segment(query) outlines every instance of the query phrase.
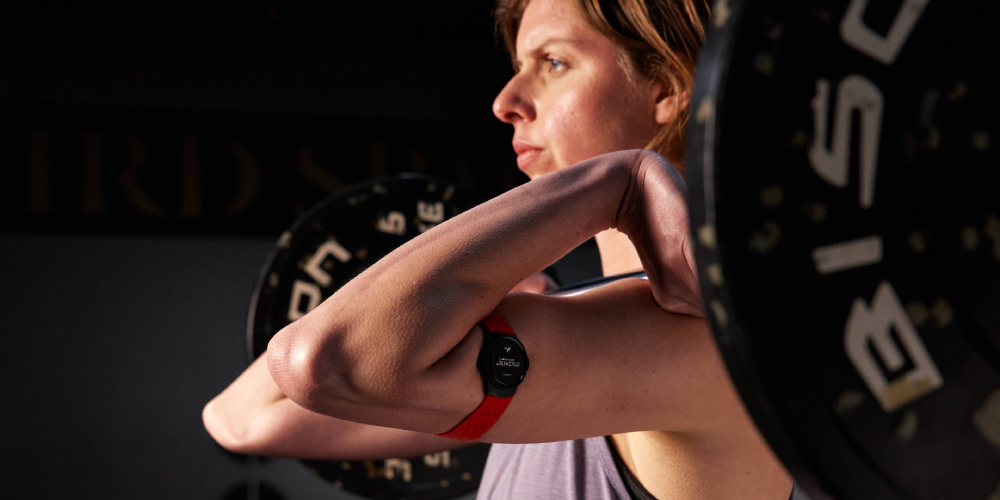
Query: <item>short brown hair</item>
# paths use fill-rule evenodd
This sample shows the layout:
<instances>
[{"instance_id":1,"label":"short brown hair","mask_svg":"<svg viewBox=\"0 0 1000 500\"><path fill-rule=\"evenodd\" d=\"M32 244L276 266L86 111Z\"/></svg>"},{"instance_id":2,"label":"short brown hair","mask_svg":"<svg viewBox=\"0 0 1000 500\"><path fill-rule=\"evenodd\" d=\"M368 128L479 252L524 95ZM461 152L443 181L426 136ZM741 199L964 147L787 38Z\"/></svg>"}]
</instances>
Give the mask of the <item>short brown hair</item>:
<instances>
[{"instance_id":1,"label":"short brown hair","mask_svg":"<svg viewBox=\"0 0 1000 500\"><path fill-rule=\"evenodd\" d=\"M672 92L690 97L693 85L694 66L704 37L710 10L707 0L577 0L592 25L620 47L628 57L628 62L639 75L651 81L659 80L665 83ZM684 163L684 134L689 114L689 103L681 102L677 115L669 124L660 128L647 147L662 154L679 167ZM516 59L516 37L523 14L530 0L498 0L495 12L496 28L512 58Z\"/></svg>"}]
</instances>

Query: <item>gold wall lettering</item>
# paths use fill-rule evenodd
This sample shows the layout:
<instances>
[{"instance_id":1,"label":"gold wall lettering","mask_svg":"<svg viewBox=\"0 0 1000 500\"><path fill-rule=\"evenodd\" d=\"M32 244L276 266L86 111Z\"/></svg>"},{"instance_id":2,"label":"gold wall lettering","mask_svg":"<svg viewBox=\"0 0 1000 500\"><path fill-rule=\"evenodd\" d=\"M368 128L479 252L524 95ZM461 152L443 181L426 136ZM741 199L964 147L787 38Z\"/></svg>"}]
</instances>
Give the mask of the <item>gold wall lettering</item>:
<instances>
[{"instance_id":1,"label":"gold wall lettering","mask_svg":"<svg viewBox=\"0 0 1000 500\"><path fill-rule=\"evenodd\" d=\"M159 218L166 218L166 211L154 201L140 184L138 174L145 168L148 158L148 151L145 145L137 138L133 136L126 136L129 150L129 154L127 166L120 174L119 181L121 188L134 207L142 214Z\"/></svg>"},{"instance_id":2,"label":"gold wall lettering","mask_svg":"<svg viewBox=\"0 0 1000 500\"><path fill-rule=\"evenodd\" d=\"M371 177L374 178L385 176L387 171L388 158L388 151L386 145L382 142L374 142L369 145L369 150L371 162Z\"/></svg>"},{"instance_id":3,"label":"gold wall lettering","mask_svg":"<svg viewBox=\"0 0 1000 500\"><path fill-rule=\"evenodd\" d=\"M29 212L50 212L54 210L52 203L48 147L49 143L49 131L41 129L34 129L29 131L30 152L29 161L29 195L27 208Z\"/></svg>"},{"instance_id":4,"label":"gold wall lettering","mask_svg":"<svg viewBox=\"0 0 1000 500\"><path fill-rule=\"evenodd\" d=\"M102 135L98 132L91 130L83 131L84 147L84 163L83 196L81 206L81 213L89 215L106 214L108 210L105 202L104 189Z\"/></svg>"},{"instance_id":5,"label":"gold wall lettering","mask_svg":"<svg viewBox=\"0 0 1000 500\"><path fill-rule=\"evenodd\" d=\"M312 151L309 146L302 146L299 151L298 156L298 169L301 174L310 184L323 190L329 194L335 193L343 189L348 186L340 178L314 161Z\"/></svg>"},{"instance_id":6,"label":"gold wall lettering","mask_svg":"<svg viewBox=\"0 0 1000 500\"><path fill-rule=\"evenodd\" d=\"M197 217L202 212L202 181L199 142L197 137L185 136L181 138L182 148L181 173L181 194L178 214L184 217Z\"/></svg>"},{"instance_id":7,"label":"gold wall lettering","mask_svg":"<svg viewBox=\"0 0 1000 500\"><path fill-rule=\"evenodd\" d=\"M106 125L73 125L75 118L57 125L38 123L32 110L10 115L3 133L10 138L0 153L7 152L6 197L0 197L0 209L11 215L0 226L0 231L128 231L211 234L276 234L322 198L363 180L405 172L420 172L455 180L491 195L518 183L504 183L511 170L500 151L510 153L505 141L493 141L476 126L455 125L432 131L411 125L364 123L347 126L277 125L269 121L223 122L200 129L187 117L167 116L165 120L99 114L95 120ZM452 145L440 147L440 134L455 138Z\"/></svg>"},{"instance_id":8,"label":"gold wall lettering","mask_svg":"<svg viewBox=\"0 0 1000 500\"><path fill-rule=\"evenodd\" d=\"M423 173L427 171L427 160L421 151L413 147L408 147L407 152L409 156L411 171Z\"/></svg>"},{"instance_id":9,"label":"gold wall lettering","mask_svg":"<svg viewBox=\"0 0 1000 500\"><path fill-rule=\"evenodd\" d=\"M222 212L221 217L231 217L236 215L248 208L257 196L260 189L261 172L258 164L247 148L235 142L229 142L228 147L236 156L239 167L237 193L232 204Z\"/></svg>"}]
</instances>

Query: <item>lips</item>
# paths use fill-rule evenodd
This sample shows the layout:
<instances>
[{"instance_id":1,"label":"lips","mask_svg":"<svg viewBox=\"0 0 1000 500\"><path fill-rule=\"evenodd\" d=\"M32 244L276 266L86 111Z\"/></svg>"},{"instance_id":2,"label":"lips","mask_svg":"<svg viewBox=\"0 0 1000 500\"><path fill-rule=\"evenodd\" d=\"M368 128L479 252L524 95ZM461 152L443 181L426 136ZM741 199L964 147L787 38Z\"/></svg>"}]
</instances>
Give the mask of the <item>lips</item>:
<instances>
[{"instance_id":1,"label":"lips","mask_svg":"<svg viewBox=\"0 0 1000 500\"><path fill-rule=\"evenodd\" d=\"M524 169L540 155L543 149L521 140L514 140L512 143L514 149L517 156L517 162L519 169Z\"/></svg>"}]
</instances>

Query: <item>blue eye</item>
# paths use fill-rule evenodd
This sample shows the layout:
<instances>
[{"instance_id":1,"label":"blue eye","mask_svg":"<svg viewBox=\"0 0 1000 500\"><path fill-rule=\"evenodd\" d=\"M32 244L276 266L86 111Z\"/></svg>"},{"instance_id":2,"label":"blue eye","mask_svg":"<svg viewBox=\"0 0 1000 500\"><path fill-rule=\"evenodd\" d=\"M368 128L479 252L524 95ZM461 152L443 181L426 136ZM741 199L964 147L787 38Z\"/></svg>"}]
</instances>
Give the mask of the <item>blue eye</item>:
<instances>
[{"instance_id":1,"label":"blue eye","mask_svg":"<svg viewBox=\"0 0 1000 500\"><path fill-rule=\"evenodd\" d=\"M561 70L565 67L565 63L559 60L555 59L546 59L550 66L550 70L555 71Z\"/></svg>"}]
</instances>

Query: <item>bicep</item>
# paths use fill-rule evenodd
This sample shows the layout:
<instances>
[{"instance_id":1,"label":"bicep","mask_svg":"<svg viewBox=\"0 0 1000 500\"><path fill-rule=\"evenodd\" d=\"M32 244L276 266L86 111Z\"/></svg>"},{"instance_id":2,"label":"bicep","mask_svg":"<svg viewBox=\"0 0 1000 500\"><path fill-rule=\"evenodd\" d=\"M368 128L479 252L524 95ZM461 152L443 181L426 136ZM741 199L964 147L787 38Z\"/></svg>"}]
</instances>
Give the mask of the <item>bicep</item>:
<instances>
[{"instance_id":1,"label":"bicep","mask_svg":"<svg viewBox=\"0 0 1000 500\"><path fill-rule=\"evenodd\" d=\"M665 312L654 301L648 283L642 280L623 280L579 296L562 298L521 294L509 295L496 310L510 323L527 351L531 366L503 416L481 440L493 442L544 442L643 430L690 430L710 423L719 413L733 409L734 394L706 324L702 319ZM477 400L461 409L467 416L483 398L482 381L472 362L463 359L465 366L452 366L454 378L468 393L478 387Z\"/></svg>"}]
</instances>

